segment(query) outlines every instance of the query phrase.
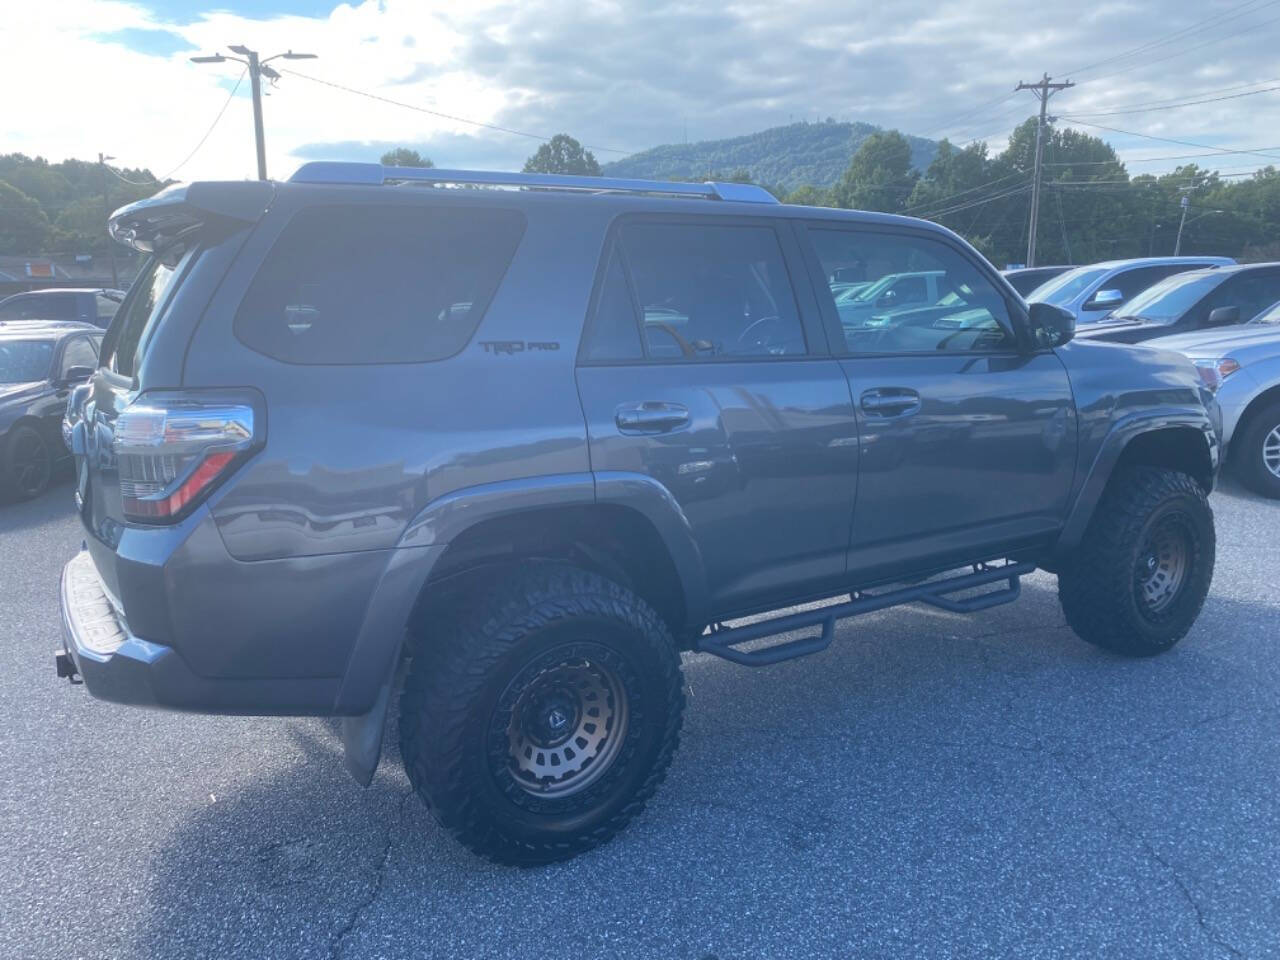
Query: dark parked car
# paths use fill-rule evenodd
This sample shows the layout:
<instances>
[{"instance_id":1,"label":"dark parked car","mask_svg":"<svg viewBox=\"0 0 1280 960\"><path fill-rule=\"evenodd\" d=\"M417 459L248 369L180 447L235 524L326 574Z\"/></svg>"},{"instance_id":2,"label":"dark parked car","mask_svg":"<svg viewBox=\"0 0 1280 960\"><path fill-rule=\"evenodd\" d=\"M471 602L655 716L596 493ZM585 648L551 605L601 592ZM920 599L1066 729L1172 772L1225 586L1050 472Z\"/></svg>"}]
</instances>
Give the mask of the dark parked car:
<instances>
[{"instance_id":1,"label":"dark parked car","mask_svg":"<svg viewBox=\"0 0 1280 960\"><path fill-rule=\"evenodd\" d=\"M367 784L378 762L390 698L405 659L399 742L409 781L442 824L471 849L501 862L536 863L567 857L606 841L637 813L662 780L676 747L685 705L680 652L695 650L753 667L820 652L833 641L837 620L914 601L965 614L1017 599L1021 577L1039 567L1055 572L1065 621L1088 643L1138 657L1170 650L1195 622L1212 578L1216 535L1207 497L1218 471L1220 412L1191 362L1174 353L1072 342L1073 317L1052 305L1027 305L983 257L945 227L890 215L783 205L759 187L311 163L286 182L198 183L173 187L113 214L112 233L153 254L108 331L92 385L74 392L66 410L87 547L64 568L61 598L65 643L56 668L105 700L201 712L341 716L347 769ZM846 327L830 285L926 273L924 300L894 298L885 323Z\"/></svg>"},{"instance_id":2,"label":"dark parked car","mask_svg":"<svg viewBox=\"0 0 1280 960\"><path fill-rule=\"evenodd\" d=\"M1218 326L1238 324L1248 320L1280 298L1280 263L1221 266L1178 274L1168 277L1134 297L1130 302L1103 321L1082 327L1077 334L1080 338L1131 343Z\"/></svg>"},{"instance_id":3,"label":"dark parked car","mask_svg":"<svg viewBox=\"0 0 1280 960\"><path fill-rule=\"evenodd\" d=\"M25 499L36 496L48 486L56 464L69 455L60 430L71 388L89 378L95 369L102 332L91 325L74 322L17 321L0 323L0 489L6 497Z\"/></svg>"},{"instance_id":4,"label":"dark parked car","mask_svg":"<svg viewBox=\"0 0 1280 960\"><path fill-rule=\"evenodd\" d=\"M1016 268L1002 271L1005 278L1018 293L1025 297L1032 291L1049 280L1074 268L1068 265L1056 265Z\"/></svg>"},{"instance_id":5,"label":"dark parked car","mask_svg":"<svg viewBox=\"0 0 1280 960\"><path fill-rule=\"evenodd\" d=\"M73 289L69 288L53 288L16 294L0 300L0 321L27 320L75 321L90 323L105 330L125 296L123 291L104 288Z\"/></svg>"}]
</instances>

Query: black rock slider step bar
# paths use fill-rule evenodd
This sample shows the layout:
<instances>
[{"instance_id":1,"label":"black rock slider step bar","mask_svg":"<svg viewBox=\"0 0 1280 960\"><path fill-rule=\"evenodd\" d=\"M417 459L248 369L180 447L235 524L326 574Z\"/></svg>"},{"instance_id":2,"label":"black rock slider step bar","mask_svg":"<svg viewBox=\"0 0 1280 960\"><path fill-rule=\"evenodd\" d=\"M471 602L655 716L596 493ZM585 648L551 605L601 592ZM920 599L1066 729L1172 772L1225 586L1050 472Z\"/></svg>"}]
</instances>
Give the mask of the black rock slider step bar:
<instances>
[{"instance_id":1,"label":"black rock slider step bar","mask_svg":"<svg viewBox=\"0 0 1280 960\"><path fill-rule=\"evenodd\" d=\"M1000 565L975 564L972 573L912 585L880 593L855 592L849 601L813 610L773 618L739 627L725 627L717 623L696 641L694 650L712 654L745 666L764 666L820 652L830 646L837 621L908 603L921 602L955 613L972 613L1016 600L1020 593L1020 577L1036 570L1035 563L1011 562ZM740 644L813 625L821 625L821 634L748 651L735 649ZM1004 587L955 600L947 595L1003 581Z\"/></svg>"}]
</instances>

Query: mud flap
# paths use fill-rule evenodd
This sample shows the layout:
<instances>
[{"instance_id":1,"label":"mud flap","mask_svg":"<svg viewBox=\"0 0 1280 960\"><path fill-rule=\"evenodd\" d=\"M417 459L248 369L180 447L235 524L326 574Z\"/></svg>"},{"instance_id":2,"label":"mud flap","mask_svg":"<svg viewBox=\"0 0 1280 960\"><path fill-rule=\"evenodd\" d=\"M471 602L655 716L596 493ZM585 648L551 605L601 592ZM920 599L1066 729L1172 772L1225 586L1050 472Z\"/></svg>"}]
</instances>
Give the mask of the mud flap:
<instances>
[{"instance_id":1,"label":"mud flap","mask_svg":"<svg viewBox=\"0 0 1280 960\"><path fill-rule=\"evenodd\" d=\"M366 714L342 718L342 735L344 750L344 765L353 778L362 786L369 787L380 759L394 674L393 672L379 690L372 708Z\"/></svg>"}]
</instances>

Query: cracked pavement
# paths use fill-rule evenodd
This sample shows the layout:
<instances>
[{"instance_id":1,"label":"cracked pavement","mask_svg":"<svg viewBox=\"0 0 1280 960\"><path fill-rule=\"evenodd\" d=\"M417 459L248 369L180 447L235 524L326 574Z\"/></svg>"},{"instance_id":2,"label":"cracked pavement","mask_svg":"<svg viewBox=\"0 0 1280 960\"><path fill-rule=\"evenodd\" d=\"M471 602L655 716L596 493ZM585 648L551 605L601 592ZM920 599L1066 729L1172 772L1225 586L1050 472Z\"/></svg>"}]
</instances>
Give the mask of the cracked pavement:
<instances>
[{"instance_id":1,"label":"cracked pavement","mask_svg":"<svg viewBox=\"0 0 1280 960\"><path fill-rule=\"evenodd\" d=\"M138 711L101 703L54 677L51 654L58 640L57 573L81 539L65 482L34 503L0 506L0 633L7 668L0 677L0 903L0 958L163 958L656 957L694 960L805 957L1280 957L1280 663L1274 644L1280 624L1280 508L1229 485L1214 495L1220 556L1213 590L1196 629L1173 653L1147 661L1125 661L1086 647L1064 627L1050 575L1027 578L1020 602L968 617L912 606L843 623L829 651L758 671L697 655L684 661L690 699L681 747L664 786L631 828L607 846L570 862L532 871L503 868L475 859L447 838L408 789L391 726L383 763L370 789L358 788L343 771L335 721L217 718Z\"/></svg>"}]
</instances>

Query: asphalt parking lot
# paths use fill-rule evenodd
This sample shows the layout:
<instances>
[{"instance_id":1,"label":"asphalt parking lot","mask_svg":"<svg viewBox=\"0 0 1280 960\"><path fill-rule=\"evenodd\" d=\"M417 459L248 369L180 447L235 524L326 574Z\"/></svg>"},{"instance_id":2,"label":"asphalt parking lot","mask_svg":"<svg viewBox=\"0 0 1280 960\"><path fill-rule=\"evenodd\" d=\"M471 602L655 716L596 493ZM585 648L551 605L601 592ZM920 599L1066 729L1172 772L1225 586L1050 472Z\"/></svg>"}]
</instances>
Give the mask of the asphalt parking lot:
<instances>
[{"instance_id":1,"label":"asphalt parking lot","mask_svg":"<svg viewBox=\"0 0 1280 960\"><path fill-rule=\"evenodd\" d=\"M535 870L504 869L475 859L444 836L408 789L393 734L372 787L358 788L342 770L335 724L319 720L225 719L139 711L101 703L54 677L57 575L81 537L65 482L37 501L0 507L0 779L0 958L336 957L709 958L860 957L1219 957L1280 955L1280 535L1280 507L1229 486L1214 495L1220 557L1211 595L1196 629L1173 653L1147 662L1119 660L1080 643L1064 626L1050 575L1029 578L1021 602L968 618L912 607L844 623L837 644L819 656L756 671L697 655L684 663L691 697L680 750L666 783L644 814L615 842L568 863Z\"/></svg>"}]
</instances>

